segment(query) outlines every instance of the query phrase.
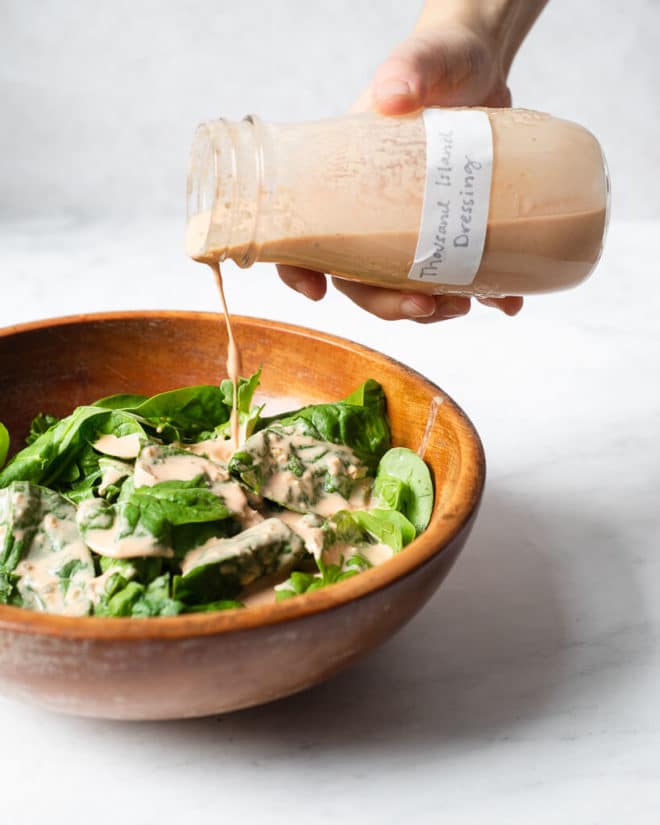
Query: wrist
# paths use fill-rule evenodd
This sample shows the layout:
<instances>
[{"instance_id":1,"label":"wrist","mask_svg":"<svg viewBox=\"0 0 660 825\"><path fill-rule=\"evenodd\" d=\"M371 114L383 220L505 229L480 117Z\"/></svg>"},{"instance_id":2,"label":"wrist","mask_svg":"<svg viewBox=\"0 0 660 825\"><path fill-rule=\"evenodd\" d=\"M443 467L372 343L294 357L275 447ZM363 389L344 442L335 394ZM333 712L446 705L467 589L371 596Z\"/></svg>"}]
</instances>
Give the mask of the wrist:
<instances>
[{"instance_id":1,"label":"wrist","mask_svg":"<svg viewBox=\"0 0 660 825\"><path fill-rule=\"evenodd\" d=\"M415 27L416 32L423 32L431 28L436 29L443 26L452 25L464 26L486 42L490 50L496 54L505 76L507 75L514 58L528 32L548 0L427 0Z\"/></svg>"}]
</instances>

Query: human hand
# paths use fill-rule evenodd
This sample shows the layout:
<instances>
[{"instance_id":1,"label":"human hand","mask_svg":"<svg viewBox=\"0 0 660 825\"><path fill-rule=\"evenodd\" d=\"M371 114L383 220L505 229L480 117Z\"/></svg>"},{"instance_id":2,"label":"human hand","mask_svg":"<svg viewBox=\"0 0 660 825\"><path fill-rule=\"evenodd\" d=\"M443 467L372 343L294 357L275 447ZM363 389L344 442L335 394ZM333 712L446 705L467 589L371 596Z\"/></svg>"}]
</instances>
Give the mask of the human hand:
<instances>
[{"instance_id":1,"label":"human hand","mask_svg":"<svg viewBox=\"0 0 660 825\"><path fill-rule=\"evenodd\" d=\"M371 110L390 115L400 115L433 105L453 106L476 105L502 107L511 106L511 96L506 81L508 62L503 49L486 26L481 26L475 17L468 21L459 20L425 21L423 17L413 34L396 48L377 71L371 84L352 107L353 112ZM334 286L362 308L383 319L392 320L407 318L426 324L467 314L470 308L470 298L456 295L431 295L380 288L333 277ZM319 300L325 295L327 287L326 276L318 272L281 264L278 268L281 279L289 286L313 300ZM499 308L508 315L515 315L522 308L523 298L511 296L499 299L482 299L482 303Z\"/></svg>"}]
</instances>

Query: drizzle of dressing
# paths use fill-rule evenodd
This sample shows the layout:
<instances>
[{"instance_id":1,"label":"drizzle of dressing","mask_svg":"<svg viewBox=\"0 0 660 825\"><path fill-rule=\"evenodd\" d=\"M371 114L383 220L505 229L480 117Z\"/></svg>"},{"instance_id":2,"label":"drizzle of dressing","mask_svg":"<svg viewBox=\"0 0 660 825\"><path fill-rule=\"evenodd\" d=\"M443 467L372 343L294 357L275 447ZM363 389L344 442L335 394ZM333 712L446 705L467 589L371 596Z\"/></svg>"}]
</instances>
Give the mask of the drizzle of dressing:
<instances>
[{"instance_id":1,"label":"drizzle of dressing","mask_svg":"<svg viewBox=\"0 0 660 825\"><path fill-rule=\"evenodd\" d=\"M169 454L159 445L151 445L142 450L135 464L134 477L135 487L150 486L166 481L190 481L201 475L207 476L211 482L228 481L230 477L225 467L207 458L188 452Z\"/></svg>"},{"instance_id":2,"label":"drizzle of dressing","mask_svg":"<svg viewBox=\"0 0 660 825\"><path fill-rule=\"evenodd\" d=\"M232 441L236 451L239 446L239 425L237 409L238 381L242 368L240 353L235 341L225 296L222 276L219 263L215 262L207 262L214 275L220 295L227 332L228 340L227 358L226 363L227 373L232 383L233 391L231 418L231 425Z\"/></svg>"},{"instance_id":3,"label":"drizzle of dressing","mask_svg":"<svg viewBox=\"0 0 660 825\"><path fill-rule=\"evenodd\" d=\"M146 533L128 533L127 526L118 514L111 526L107 528L94 528L81 531L86 545L97 554L116 559L125 559L141 557L160 557L171 558L175 555L172 549L161 545L153 535ZM98 505L98 499L87 499L80 503L76 516L79 525L84 522L88 515L88 511L95 509Z\"/></svg>"},{"instance_id":4,"label":"drizzle of dressing","mask_svg":"<svg viewBox=\"0 0 660 825\"><path fill-rule=\"evenodd\" d=\"M13 572L20 577L17 587L25 606L31 609L64 615L82 616L89 612L90 597L87 592L88 586L94 574L91 556L80 536L74 520L61 518L48 513L41 521L26 558L20 561ZM72 562L78 562L80 567L65 586L58 574L59 569Z\"/></svg>"},{"instance_id":5,"label":"drizzle of dressing","mask_svg":"<svg viewBox=\"0 0 660 825\"><path fill-rule=\"evenodd\" d=\"M443 396L436 395L431 400L425 428L417 452L418 456L423 459L427 449L433 427L434 427L438 412L439 409L444 400Z\"/></svg>"},{"instance_id":6,"label":"drizzle of dressing","mask_svg":"<svg viewBox=\"0 0 660 825\"><path fill-rule=\"evenodd\" d=\"M110 458L100 458L99 465L102 472L98 492L102 497L109 487L116 484L123 479L129 477L132 473L134 469L130 465L120 461L115 461Z\"/></svg>"},{"instance_id":7,"label":"drizzle of dressing","mask_svg":"<svg viewBox=\"0 0 660 825\"><path fill-rule=\"evenodd\" d=\"M136 458L140 451L141 442L139 434L134 433L119 437L113 434L107 434L102 436L92 445L94 449L106 455L122 459L131 459Z\"/></svg>"},{"instance_id":8,"label":"drizzle of dressing","mask_svg":"<svg viewBox=\"0 0 660 825\"><path fill-rule=\"evenodd\" d=\"M186 449L193 453L209 458L209 459L227 464L229 461L234 451L233 445L231 439L218 438L216 439L210 439L200 442L194 444L186 445Z\"/></svg>"},{"instance_id":9,"label":"drizzle of dressing","mask_svg":"<svg viewBox=\"0 0 660 825\"><path fill-rule=\"evenodd\" d=\"M259 557L260 551L264 551L267 558L270 554L270 547L275 543L291 543L291 547L281 552L278 558L278 566L285 567L298 555L292 539L295 539L302 548L302 542L283 521L275 517L266 519L231 538L213 538L187 553L181 562L181 569L184 576L197 567L221 562L229 559L252 556ZM246 565L247 573L253 573L251 566Z\"/></svg>"},{"instance_id":10,"label":"drizzle of dressing","mask_svg":"<svg viewBox=\"0 0 660 825\"><path fill-rule=\"evenodd\" d=\"M266 498L298 512L309 512L328 517L343 509L361 509L366 503L369 481L365 476L366 470L349 447L320 441L290 426L280 430L270 429L259 432L246 441L244 448L254 455L261 472L260 494ZM351 493L348 499L338 492L328 492L323 482L324 475L330 480L336 480L344 476L351 482ZM299 462L299 470L292 469L292 458Z\"/></svg>"},{"instance_id":11,"label":"drizzle of dressing","mask_svg":"<svg viewBox=\"0 0 660 825\"><path fill-rule=\"evenodd\" d=\"M389 559L394 555L392 549L387 545L383 543L367 544L362 544L358 547L346 542L337 542L324 549L322 557L325 564L333 564L341 566L345 569L344 563L353 556L358 554L367 560L371 565L375 566Z\"/></svg>"},{"instance_id":12,"label":"drizzle of dressing","mask_svg":"<svg viewBox=\"0 0 660 825\"><path fill-rule=\"evenodd\" d=\"M240 484L231 478L225 466L203 456L186 451L167 455L167 449L157 445L152 445L143 449L135 464L134 481L136 487L151 486L164 481L190 481L203 474L208 480L212 491L223 500L228 509L251 523L255 523L252 510L248 506L247 496Z\"/></svg>"},{"instance_id":13,"label":"drizzle of dressing","mask_svg":"<svg viewBox=\"0 0 660 825\"><path fill-rule=\"evenodd\" d=\"M314 514L301 514L292 511L284 510L276 515L277 517L286 524L303 539L307 550L318 559L322 555L324 538L322 528L323 520Z\"/></svg>"}]
</instances>

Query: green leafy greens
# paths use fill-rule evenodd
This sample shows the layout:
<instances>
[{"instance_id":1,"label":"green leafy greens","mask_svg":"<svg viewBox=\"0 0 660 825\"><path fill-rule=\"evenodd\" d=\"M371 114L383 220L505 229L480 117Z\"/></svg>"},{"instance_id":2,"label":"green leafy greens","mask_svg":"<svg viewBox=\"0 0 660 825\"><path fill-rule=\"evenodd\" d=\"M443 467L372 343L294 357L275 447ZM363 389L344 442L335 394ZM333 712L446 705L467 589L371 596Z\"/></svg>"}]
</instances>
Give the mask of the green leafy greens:
<instances>
[{"instance_id":1,"label":"green leafy greens","mask_svg":"<svg viewBox=\"0 0 660 825\"><path fill-rule=\"evenodd\" d=\"M10 442L9 434L5 426L0 421L0 469L4 465L8 453Z\"/></svg>"},{"instance_id":2,"label":"green leafy greens","mask_svg":"<svg viewBox=\"0 0 660 825\"><path fill-rule=\"evenodd\" d=\"M427 525L433 504L433 485L428 468L414 452L392 447L384 390L371 378L341 401L309 405L275 416L263 416L263 406L253 402L261 370L238 381L237 404L241 446L231 450L231 415L234 389L231 382L183 387L151 396L129 393L107 396L60 419L42 412L33 419L25 444L6 464L10 435L0 423L0 603L74 615L145 618L240 608L253 590L276 584L276 599L287 599L349 579L408 545Z\"/></svg>"}]
</instances>

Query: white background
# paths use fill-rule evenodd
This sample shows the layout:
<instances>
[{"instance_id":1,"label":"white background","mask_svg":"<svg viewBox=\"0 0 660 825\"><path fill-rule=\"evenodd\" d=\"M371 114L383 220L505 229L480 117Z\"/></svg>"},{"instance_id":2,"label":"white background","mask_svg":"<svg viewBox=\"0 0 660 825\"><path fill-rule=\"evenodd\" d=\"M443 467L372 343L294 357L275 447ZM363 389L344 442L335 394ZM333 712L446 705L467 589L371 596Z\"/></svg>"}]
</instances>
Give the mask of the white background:
<instances>
[{"instance_id":1,"label":"white background","mask_svg":"<svg viewBox=\"0 0 660 825\"><path fill-rule=\"evenodd\" d=\"M50 823L262 822L451 823L657 823L660 806L659 646L660 310L658 243L660 236L660 4L654 0L553 0L528 39L510 79L515 102L579 120L594 131L604 144L613 175L613 220L604 258L594 278L574 292L534 298L515 321L479 306L465 319L434 326L380 322L333 294L316 306L285 289L266 265L243 272L227 266L228 295L233 311L297 322L346 335L389 353L429 376L454 396L473 418L485 442L490 472L481 515L459 563L430 605L396 638L348 672L296 698L217 719L161 724L121 724L69 719L0 700L2 820L15 825ZM197 121L220 114L237 117L250 110L272 119L306 118L342 112L415 17L416 4L338 0L333 5L298 2L23 2L2 0L0 10L0 325L73 312L146 307L218 308L211 277L181 253L185 175L190 137Z\"/></svg>"},{"instance_id":2,"label":"white background","mask_svg":"<svg viewBox=\"0 0 660 825\"><path fill-rule=\"evenodd\" d=\"M85 3L48 0L2 0L0 7L0 157L0 207L5 215L68 213L87 218L95 214L182 215L188 148L196 122L221 115L239 117L250 111L273 120L313 118L341 113L363 88L380 61L413 25L420 3L377 0L335 0L331 3L310 3L303 0L228 2L224 0L119 0ZM660 198L648 178L660 169L660 97L658 93L660 5L656 0L552 0L514 65L511 81L515 105L541 109L585 123L602 140L613 171L617 214L626 218L660 217Z\"/></svg>"}]
</instances>

